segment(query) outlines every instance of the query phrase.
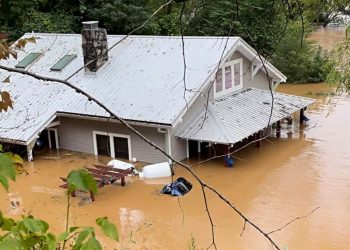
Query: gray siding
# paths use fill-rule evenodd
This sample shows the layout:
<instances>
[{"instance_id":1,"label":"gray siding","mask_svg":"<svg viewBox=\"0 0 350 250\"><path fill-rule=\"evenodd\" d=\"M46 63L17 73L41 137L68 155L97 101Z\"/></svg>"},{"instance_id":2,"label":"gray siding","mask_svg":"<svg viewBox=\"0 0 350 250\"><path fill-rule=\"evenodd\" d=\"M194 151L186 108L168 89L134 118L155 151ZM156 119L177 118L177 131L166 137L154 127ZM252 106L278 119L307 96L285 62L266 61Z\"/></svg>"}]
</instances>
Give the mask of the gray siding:
<instances>
[{"instance_id":1,"label":"gray siding","mask_svg":"<svg viewBox=\"0 0 350 250\"><path fill-rule=\"evenodd\" d=\"M61 117L60 120L60 125L58 128L60 148L75 151L93 154L94 152L93 137L93 131L99 131L119 134L130 135L132 157L136 157L137 160L152 163L160 162L166 160L166 158L162 153L155 149L139 138L136 134L132 133L119 123L96 121L92 120ZM157 132L157 128L152 127L134 126L139 132L165 150L165 134Z\"/></svg>"},{"instance_id":2,"label":"gray siding","mask_svg":"<svg viewBox=\"0 0 350 250\"><path fill-rule=\"evenodd\" d=\"M188 109L182 118L182 121L174 128L172 133L174 134L179 129L183 128L183 127L188 125L191 120L198 112L202 111L205 106L207 101L207 97L206 96L207 94L209 90L210 86L209 86L202 92L206 94L206 95L200 95ZM177 160L182 160L186 158L187 158L187 144L186 140L180 139L173 136L172 137L171 144L171 148L172 156ZM212 99L213 94L213 88L211 88L210 93L210 99Z\"/></svg>"},{"instance_id":3,"label":"gray siding","mask_svg":"<svg viewBox=\"0 0 350 250\"><path fill-rule=\"evenodd\" d=\"M179 161L183 160L187 158L187 144L186 140L180 139L173 136L171 138L171 154L174 159Z\"/></svg>"},{"instance_id":4,"label":"gray siding","mask_svg":"<svg viewBox=\"0 0 350 250\"><path fill-rule=\"evenodd\" d=\"M237 51L232 55L231 60L233 60L243 58L243 87L244 89L249 88L251 87L256 88L267 90L269 89L268 81L266 75L263 71L260 70L257 75L253 78L251 76L251 62L245 57L240 53Z\"/></svg>"},{"instance_id":5,"label":"gray siding","mask_svg":"<svg viewBox=\"0 0 350 250\"><path fill-rule=\"evenodd\" d=\"M260 71L253 79L251 76L251 62L245 57L240 53L236 51L229 60L233 60L243 58L243 89L251 87L268 90L268 83L265 72ZM209 98L210 100L214 98L214 88L210 85L214 83L210 83L204 91L203 90L204 95L199 95L192 105L188 108L185 114L183 115L182 120L173 130L175 134L177 130L187 126L191 121L196 114L206 106L208 92L210 89ZM172 138L172 149L172 154L177 160L181 160L187 158L187 150L186 141L181 139Z\"/></svg>"}]
</instances>

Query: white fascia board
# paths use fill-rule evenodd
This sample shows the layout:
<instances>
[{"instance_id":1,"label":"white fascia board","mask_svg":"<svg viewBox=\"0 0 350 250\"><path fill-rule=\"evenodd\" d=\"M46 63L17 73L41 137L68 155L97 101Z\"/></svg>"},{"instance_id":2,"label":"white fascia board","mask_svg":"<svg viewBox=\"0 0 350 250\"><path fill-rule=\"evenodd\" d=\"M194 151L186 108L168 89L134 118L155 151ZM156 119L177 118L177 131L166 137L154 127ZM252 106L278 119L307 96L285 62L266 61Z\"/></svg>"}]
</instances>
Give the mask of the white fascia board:
<instances>
[{"instance_id":1,"label":"white fascia board","mask_svg":"<svg viewBox=\"0 0 350 250\"><path fill-rule=\"evenodd\" d=\"M239 45L239 38L226 53L222 58L220 65L213 70L209 75L204 83L200 88L198 91L192 98L188 104L180 113L174 120L172 127L173 131L179 124L188 109L187 106L188 107L191 107L192 105L202 93L203 90L209 86L215 79L215 77L217 69L221 67L227 60L227 59L231 57L236 50L236 49Z\"/></svg>"},{"instance_id":2,"label":"white fascia board","mask_svg":"<svg viewBox=\"0 0 350 250\"><path fill-rule=\"evenodd\" d=\"M56 114L54 114L41 126L40 127L34 134L33 132L33 135L26 141L26 145L29 145L33 140L37 138L38 134L44 130L50 123L52 123L53 120L56 119Z\"/></svg>"},{"instance_id":3,"label":"white fascia board","mask_svg":"<svg viewBox=\"0 0 350 250\"><path fill-rule=\"evenodd\" d=\"M119 120L106 117L94 116L81 114L77 114L64 112L57 112L57 116L65 117L70 118L75 118L79 119L90 120L106 122L117 123L121 124L121 122ZM172 126L170 125L162 124L158 124L150 122L135 121L125 120L128 124L138 126L150 127L161 128L168 128Z\"/></svg>"},{"instance_id":4,"label":"white fascia board","mask_svg":"<svg viewBox=\"0 0 350 250\"><path fill-rule=\"evenodd\" d=\"M275 67L266 59L262 56L258 57L257 55L259 54L255 51L255 49L251 47L248 43L241 38L239 38L240 45L254 58L258 58L259 61L264 64L267 69L268 70L275 74L278 78L279 77L280 82L285 82L287 79L287 77ZM261 61L260 59L261 57Z\"/></svg>"}]
</instances>

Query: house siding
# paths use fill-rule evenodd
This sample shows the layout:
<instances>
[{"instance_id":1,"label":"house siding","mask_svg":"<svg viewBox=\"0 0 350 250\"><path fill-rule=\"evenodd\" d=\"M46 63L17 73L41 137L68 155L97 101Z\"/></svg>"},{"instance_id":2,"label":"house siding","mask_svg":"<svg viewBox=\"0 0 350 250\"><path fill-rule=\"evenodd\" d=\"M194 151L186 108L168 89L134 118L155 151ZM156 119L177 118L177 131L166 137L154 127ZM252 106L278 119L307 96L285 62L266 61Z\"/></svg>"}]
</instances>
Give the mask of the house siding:
<instances>
[{"instance_id":1,"label":"house siding","mask_svg":"<svg viewBox=\"0 0 350 250\"><path fill-rule=\"evenodd\" d=\"M58 128L60 148L75 151L94 154L93 131L107 132L126 135L130 135L131 149L132 158L133 157L140 161L152 163L161 162L166 160L166 157L159 151L152 147L137 136L136 134L132 133L126 128L120 124L112 122L107 122L73 118L60 117L60 125ZM140 126L134 126L134 128L163 149L165 149L165 134L157 132L157 128Z\"/></svg>"},{"instance_id":2,"label":"house siding","mask_svg":"<svg viewBox=\"0 0 350 250\"><path fill-rule=\"evenodd\" d=\"M243 55L240 52L236 51L231 56L228 61L239 59L243 59L243 89L251 88L257 88L267 90L269 89L266 74L260 70L257 75L253 78L251 76L251 62ZM173 134L177 134L178 130L189 125L192 121L193 117L195 117L199 111L204 109L202 108L206 106L208 91L209 93L209 100L214 99L214 87L210 87L213 83L212 82L201 92L205 95L199 95L183 116L181 122L179 122L173 130ZM187 157L187 150L186 141L176 138L172 139L172 154L177 157L182 160Z\"/></svg>"},{"instance_id":3,"label":"house siding","mask_svg":"<svg viewBox=\"0 0 350 250\"><path fill-rule=\"evenodd\" d=\"M187 158L187 141L173 136L171 138L171 154L174 159L178 161L181 161Z\"/></svg>"},{"instance_id":4,"label":"house siding","mask_svg":"<svg viewBox=\"0 0 350 250\"><path fill-rule=\"evenodd\" d=\"M252 79L251 75L251 61L250 61L238 51L235 51L232 56L230 60L234 60L242 58L243 60L243 73L244 71L243 78L243 87L244 89L251 88L257 88L266 90L270 90L269 89L268 81L266 75L263 71L260 70Z\"/></svg>"},{"instance_id":5,"label":"house siding","mask_svg":"<svg viewBox=\"0 0 350 250\"><path fill-rule=\"evenodd\" d=\"M182 116L182 121L178 123L175 127L172 132L172 134L175 134L179 131L177 130L187 126L197 114L199 111L203 110L207 102L207 95L210 88L209 99L213 99L213 90L214 89L209 86L203 90L204 95L199 95L192 105L187 109L186 113ZM176 160L183 160L187 158L187 141L173 136L171 141L172 149L171 147L173 158L174 156Z\"/></svg>"}]
</instances>

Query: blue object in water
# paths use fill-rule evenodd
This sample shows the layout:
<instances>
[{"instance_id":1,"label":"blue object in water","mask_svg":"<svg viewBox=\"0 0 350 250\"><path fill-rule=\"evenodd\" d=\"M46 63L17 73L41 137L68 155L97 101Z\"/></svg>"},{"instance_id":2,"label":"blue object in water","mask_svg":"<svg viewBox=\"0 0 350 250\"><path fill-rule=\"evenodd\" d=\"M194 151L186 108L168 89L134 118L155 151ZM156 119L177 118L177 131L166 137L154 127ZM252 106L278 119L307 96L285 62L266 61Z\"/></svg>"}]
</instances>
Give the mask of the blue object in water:
<instances>
[{"instance_id":1,"label":"blue object in water","mask_svg":"<svg viewBox=\"0 0 350 250\"><path fill-rule=\"evenodd\" d=\"M42 147L43 145L43 144L42 140L38 139L37 139L36 143L35 143L37 147Z\"/></svg>"},{"instance_id":2,"label":"blue object in water","mask_svg":"<svg viewBox=\"0 0 350 250\"><path fill-rule=\"evenodd\" d=\"M231 168L232 166L233 168L234 162L234 161L230 156L226 155L225 157L224 155L224 159L225 161L227 166Z\"/></svg>"}]
</instances>

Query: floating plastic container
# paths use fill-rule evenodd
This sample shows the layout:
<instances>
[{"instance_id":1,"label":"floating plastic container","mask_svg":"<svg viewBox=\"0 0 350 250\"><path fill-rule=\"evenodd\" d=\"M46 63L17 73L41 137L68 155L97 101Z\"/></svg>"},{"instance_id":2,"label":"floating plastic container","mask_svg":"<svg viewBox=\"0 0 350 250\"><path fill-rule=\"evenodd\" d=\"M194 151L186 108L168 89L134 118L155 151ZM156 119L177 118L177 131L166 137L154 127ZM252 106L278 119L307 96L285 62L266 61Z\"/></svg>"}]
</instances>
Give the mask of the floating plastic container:
<instances>
[{"instance_id":1,"label":"floating plastic container","mask_svg":"<svg viewBox=\"0 0 350 250\"><path fill-rule=\"evenodd\" d=\"M168 177L172 175L171 167L169 163L167 162L162 162L164 163L159 163L145 166L143 169L143 170L140 174L139 172L139 176L144 178L147 179L159 178Z\"/></svg>"},{"instance_id":2,"label":"floating plastic container","mask_svg":"<svg viewBox=\"0 0 350 250\"><path fill-rule=\"evenodd\" d=\"M117 169L125 170L134 169L134 165L130 163L125 162L117 160L116 161L115 159L110 161L106 164L109 166Z\"/></svg>"}]
</instances>

